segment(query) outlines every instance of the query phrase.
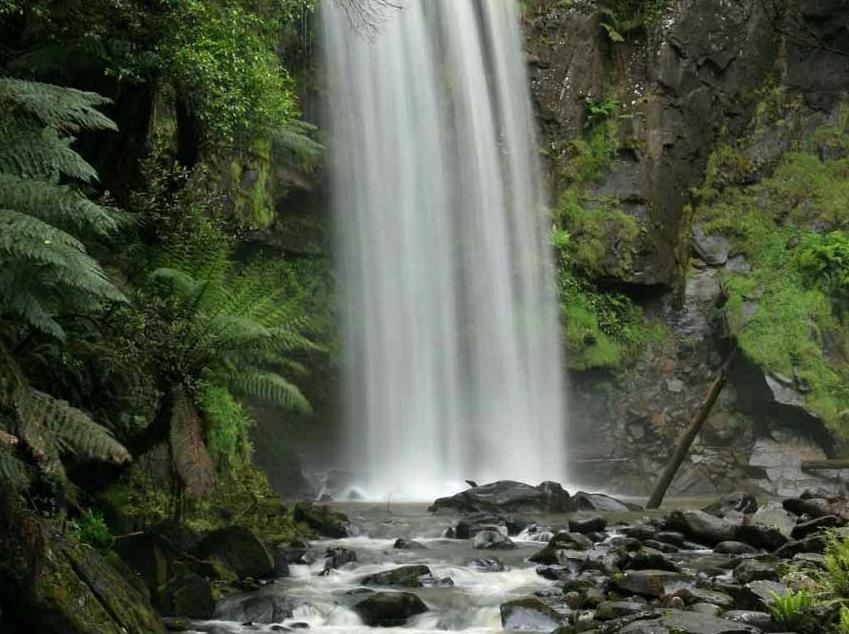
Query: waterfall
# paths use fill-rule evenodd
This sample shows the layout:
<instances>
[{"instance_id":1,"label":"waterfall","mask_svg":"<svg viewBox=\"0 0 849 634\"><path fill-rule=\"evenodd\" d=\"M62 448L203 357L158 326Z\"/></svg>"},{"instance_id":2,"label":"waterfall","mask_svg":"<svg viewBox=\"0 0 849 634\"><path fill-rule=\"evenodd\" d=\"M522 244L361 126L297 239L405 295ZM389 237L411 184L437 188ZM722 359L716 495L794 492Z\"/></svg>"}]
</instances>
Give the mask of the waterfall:
<instances>
[{"instance_id":1,"label":"waterfall","mask_svg":"<svg viewBox=\"0 0 849 634\"><path fill-rule=\"evenodd\" d=\"M338 235L340 282L345 303L347 454L369 497L427 499L456 490L462 480L514 479L532 483L565 477L565 432L560 341L551 256L547 243L546 201L535 150L534 125L517 10L513 0L393 0L392 7L379 0L369 0L371 24L357 28L337 2L325 0L322 13L332 197Z\"/></svg>"}]
</instances>

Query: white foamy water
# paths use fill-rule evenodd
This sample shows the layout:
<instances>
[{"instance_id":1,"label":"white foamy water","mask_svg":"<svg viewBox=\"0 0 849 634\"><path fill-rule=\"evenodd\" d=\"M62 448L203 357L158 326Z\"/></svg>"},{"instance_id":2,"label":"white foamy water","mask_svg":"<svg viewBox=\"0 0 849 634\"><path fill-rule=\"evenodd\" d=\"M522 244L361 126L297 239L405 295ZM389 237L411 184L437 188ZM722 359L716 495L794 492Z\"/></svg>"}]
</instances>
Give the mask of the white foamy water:
<instances>
[{"instance_id":1,"label":"white foamy water","mask_svg":"<svg viewBox=\"0 0 849 634\"><path fill-rule=\"evenodd\" d=\"M483 481L507 478L534 483L566 477L560 341L543 191L541 187L521 35L515 3L510 0L398 0L398 8L384 8L373 30L356 30L335 2L323 2L323 47L325 52L332 195L338 229L341 282L346 301L347 456L352 469L362 473L361 489L371 498L430 499L462 488L456 484L468 478Z\"/></svg>"}]
</instances>

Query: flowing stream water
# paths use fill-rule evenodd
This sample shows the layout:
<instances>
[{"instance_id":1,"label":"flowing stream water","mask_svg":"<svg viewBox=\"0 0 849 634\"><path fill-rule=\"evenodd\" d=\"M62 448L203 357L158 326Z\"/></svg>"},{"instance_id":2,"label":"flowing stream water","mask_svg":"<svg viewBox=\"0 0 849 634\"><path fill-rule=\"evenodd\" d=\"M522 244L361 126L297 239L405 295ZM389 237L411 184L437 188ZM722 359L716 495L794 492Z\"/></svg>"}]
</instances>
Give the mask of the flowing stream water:
<instances>
[{"instance_id":1,"label":"flowing stream water","mask_svg":"<svg viewBox=\"0 0 849 634\"><path fill-rule=\"evenodd\" d=\"M566 476L560 340L545 210L518 14L513 0L364 0L371 8L369 25L354 24L339 2L322 3L332 195L338 229L341 281L346 301L347 462L358 475L361 489L369 499L429 499L458 489L464 478L485 481L509 478L522 481L561 480Z\"/></svg>"},{"instance_id":2,"label":"flowing stream water","mask_svg":"<svg viewBox=\"0 0 849 634\"><path fill-rule=\"evenodd\" d=\"M441 538L443 530L457 522L460 516L428 514L425 505L404 504L391 506L362 503L350 505L345 509L352 521L364 533L359 537L311 542L309 550L317 558L313 564L291 565L291 576L275 580L256 593L233 597L231 604L237 604L246 597L275 596L292 610L292 615L273 623L244 623L224 604L219 606L220 620L196 623L193 631L214 634L303 630L323 634L370 634L395 631L411 634L461 631L467 634L488 634L503 631L499 608L502 603L552 589L555 584L535 573L535 565L526 560L546 543L525 534L515 537L516 549L495 551L474 550L470 539L461 540ZM351 607L373 591L414 591L428 607L428 612L411 618L402 628L368 627ZM426 564L435 579L451 579L454 585L411 589L392 587L364 587L362 580L367 575L392 569L405 564ZM340 546L353 550L358 559L328 573L324 573L324 551ZM494 558L504 563L504 570L488 572L477 561ZM392 548L398 537L418 542L421 548L405 549Z\"/></svg>"}]
</instances>

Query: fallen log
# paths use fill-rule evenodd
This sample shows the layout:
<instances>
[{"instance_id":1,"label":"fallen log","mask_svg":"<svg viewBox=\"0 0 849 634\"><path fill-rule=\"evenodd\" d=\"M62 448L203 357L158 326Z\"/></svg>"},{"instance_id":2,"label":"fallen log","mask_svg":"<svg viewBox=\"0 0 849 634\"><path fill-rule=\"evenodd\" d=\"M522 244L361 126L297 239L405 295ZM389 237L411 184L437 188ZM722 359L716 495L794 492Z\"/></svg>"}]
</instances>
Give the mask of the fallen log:
<instances>
[{"instance_id":1,"label":"fallen log","mask_svg":"<svg viewBox=\"0 0 849 634\"><path fill-rule=\"evenodd\" d=\"M718 397L728 380L733 362L737 354L737 348L734 348L723 365L718 376L713 383L707 395L703 401L689 427L680 439L669 463L657 483L646 505L646 509L656 509L660 507L662 501L678 470L686 457L692 444L708 417Z\"/></svg>"},{"instance_id":2,"label":"fallen log","mask_svg":"<svg viewBox=\"0 0 849 634\"><path fill-rule=\"evenodd\" d=\"M849 459L826 459L822 460L817 460L801 461L801 470L828 470L849 469Z\"/></svg>"}]
</instances>

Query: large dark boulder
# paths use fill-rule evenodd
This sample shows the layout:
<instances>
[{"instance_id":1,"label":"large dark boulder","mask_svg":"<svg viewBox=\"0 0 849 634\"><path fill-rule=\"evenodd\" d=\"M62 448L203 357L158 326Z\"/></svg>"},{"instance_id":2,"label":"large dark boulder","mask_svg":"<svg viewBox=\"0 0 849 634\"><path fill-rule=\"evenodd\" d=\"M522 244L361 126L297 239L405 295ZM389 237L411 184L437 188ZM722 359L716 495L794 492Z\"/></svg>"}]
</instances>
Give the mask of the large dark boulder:
<instances>
[{"instance_id":1,"label":"large dark boulder","mask_svg":"<svg viewBox=\"0 0 849 634\"><path fill-rule=\"evenodd\" d=\"M511 601L500 606L501 619L504 629L510 631L550 632L564 624L566 618L537 598L530 597L522 599Z\"/></svg>"},{"instance_id":2,"label":"large dark boulder","mask_svg":"<svg viewBox=\"0 0 849 634\"><path fill-rule=\"evenodd\" d=\"M189 572L176 576L158 590L156 604L161 614L168 616L187 617L195 619L208 619L213 615L215 603L210 582L196 573Z\"/></svg>"},{"instance_id":3,"label":"large dark boulder","mask_svg":"<svg viewBox=\"0 0 849 634\"><path fill-rule=\"evenodd\" d=\"M568 505L568 511L573 512L589 511L600 512L617 512L638 511L643 509L638 505L625 502L604 494L596 493L588 493L582 491L575 494L571 498Z\"/></svg>"},{"instance_id":4,"label":"large dark boulder","mask_svg":"<svg viewBox=\"0 0 849 634\"><path fill-rule=\"evenodd\" d=\"M761 634L760 628L701 613L688 611L667 609L661 611L656 618L635 621L616 631L620 634L659 634L663 633L690 634Z\"/></svg>"},{"instance_id":5,"label":"large dark boulder","mask_svg":"<svg viewBox=\"0 0 849 634\"><path fill-rule=\"evenodd\" d=\"M486 512L477 512L466 516L459 521L454 529L454 536L458 539L468 539L473 537L479 532L483 530L503 530L504 533L508 532L506 521L502 517Z\"/></svg>"},{"instance_id":6,"label":"large dark boulder","mask_svg":"<svg viewBox=\"0 0 849 634\"><path fill-rule=\"evenodd\" d=\"M219 602L215 607L214 614L215 619L244 623L249 622L263 624L279 623L288 618L292 618L295 605L283 597L270 594L261 595L228 597Z\"/></svg>"},{"instance_id":7,"label":"large dark boulder","mask_svg":"<svg viewBox=\"0 0 849 634\"><path fill-rule=\"evenodd\" d=\"M668 529L682 532L689 538L699 543L712 546L721 542L735 539L737 527L733 524L725 520L701 511L675 511L665 518L664 526Z\"/></svg>"},{"instance_id":8,"label":"large dark boulder","mask_svg":"<svg viewBox=\"0 0 849 634\"><path fill-rule=\"evenodd\" d=\"M408 565L395 568L386 571L365 576L359 581L363 584L369 586L382 586L393 587L416 588L423 586L422 577L431 577L432 575L430 568L422 564Z\"/></svg>"},{"instance_id":9,"label":"large dark boulder","mask_svg":"<svg viewBox=\"0 0 849 634\"><path fill-rule=\"evenodd\" d=\"M392 627L403 626L410 617L427 612L428 608L418 596L412 593L404 592L397 593L377 592L353 606L353 610L359 615L367 626Z\"/></svg>"},{"instance_id":10,"label":"large dark boulder","mask_svg":"<svg viewBox=\"0 0 849 634\"><path fill-rule=\"evenodd\" d=\"M499 481L472 488L452 496L438 499L428 508L432 512L447 510L469 513L477 512L504 513L526 512L531 513L555 513L568 511L570 495L559 484L551 482L545 482L537 486L533 486L515 481Z\"/></svg>"},{"instance_id":11,"label":"large dark boulder","mask_svg":"<svg viewBox=\"0 0 849 634\"><path fill-rule=\"evenodd\" d=\"M498 531L492 530L485 530L477 533L474 538L473 543L473 548L480 550L484 549L503 550L514 549L516 544L507 536Z\"/></svg>"},{"instance_id":12,"label":"large dark boulder","mask_svg":"<svg viewBox=\"0 0 849 634\"><path fill-rule=\"evenodd\" d=\"M737 512L745 514L750 514L755 513L758 509L758 502L752 494L747 492L738 491L724 495L718 500L701 510L705 512L718 517L723 517L730 512Z\"/></svg>"},{"instance_id":13,"label":"large dark boulder","mask_svg":"<svg viewBox=\"0 0 849 634\"><path fill-rule=\"evenodd\" d=\"M612 580L615 587L626 594L650 597L661 597L670 592L675 587L679 586L681 581L685 576L675 572L659 570L630 570L613 576Z\"/></svg>"},{"instance_id":14,"label":"large dark boulder","mask_svg":"<svg viewBox=\"0 0 849 634\"><path fill-rule=\"evenodd\" d=\"M240 578L252 577L257 578L271 577L274 573L274 562L268 550L262 542L253 532L246 528L237 526L230 526L213 531L204 538L198 547L198 554L204 558L216 558L225 564Z\"/></svg>"},{"instance_id":15,"label":"large dark boulder","mask_svg":"<svg viewBox=\"0 0 849 634\"><path fill-rule=\"evenodd\" d=\"M320 505L303 502L298 502L293 509L293 519L297 522L304 524L321 536L333 538L343 538L349 536L348 528L349 524L347 516L325 505Z\"/></svg>"}]
</instances>

